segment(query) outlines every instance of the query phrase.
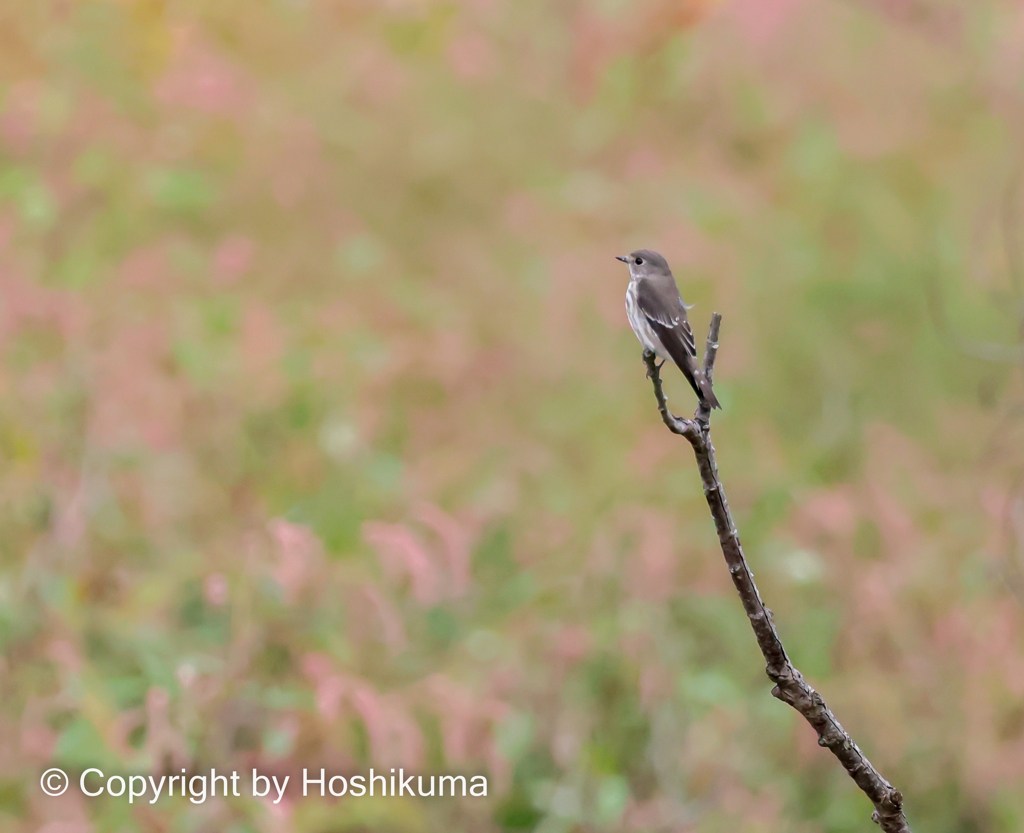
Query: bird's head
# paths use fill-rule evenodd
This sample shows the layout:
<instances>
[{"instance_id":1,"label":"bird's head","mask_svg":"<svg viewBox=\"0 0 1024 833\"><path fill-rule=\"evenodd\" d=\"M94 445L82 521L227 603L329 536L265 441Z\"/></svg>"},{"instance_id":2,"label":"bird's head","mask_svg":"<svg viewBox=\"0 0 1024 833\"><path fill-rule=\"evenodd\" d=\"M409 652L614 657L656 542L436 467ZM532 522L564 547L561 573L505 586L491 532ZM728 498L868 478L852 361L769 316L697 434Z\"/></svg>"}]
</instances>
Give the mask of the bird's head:
<instances>
[{"instance_id":1,"label":"bird's head","mask_svg":"<svg viewBox=\"0 0 1024 833\"><path fill-rule=\"evenodd\" d=\"M627 256L617 256L617 259L627 264L629 268L631 277L635 279L660 274L671 274L668 264L664 257L658 253L647 249L633 251Z\"/></svg>"}]
</instances>

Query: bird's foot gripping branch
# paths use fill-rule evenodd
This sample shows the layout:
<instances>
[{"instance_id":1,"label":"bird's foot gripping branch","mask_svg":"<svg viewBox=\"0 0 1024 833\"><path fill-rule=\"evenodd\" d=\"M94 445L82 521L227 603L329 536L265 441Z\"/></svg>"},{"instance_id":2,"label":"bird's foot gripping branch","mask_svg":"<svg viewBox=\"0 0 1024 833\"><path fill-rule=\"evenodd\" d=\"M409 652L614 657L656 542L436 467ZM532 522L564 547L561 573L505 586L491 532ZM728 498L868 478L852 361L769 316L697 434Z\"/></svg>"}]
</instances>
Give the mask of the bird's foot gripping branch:
<instances>
[{"instance_id":1,"label":"bird's foot gripping branch","mask_svg":"<svg viewBox=\"0 0 1024 833\"><path fill-rule=\"evenodd\" d=\"M819 745L829 748L875 807L872 818L886 833L910 833L910 828L902 808L903 796L877 771L829 709L820 694L811 687L790 661L775 627L771 611L763 603L746 560L718 473L710 431L711 408L703 400L692 420L678 417L669 410L660 375L660 367L653 352L645 351L643 356L663 421L670 431L686 438L693 447L707 500L718 534L721 548L731 576L766 663L767 674L775 684L771 694L796 709L817 733ZM716 312L712 318L703 361L703 372L710 384L717 354L721 316Z\"/></svg>"}]
</instances>

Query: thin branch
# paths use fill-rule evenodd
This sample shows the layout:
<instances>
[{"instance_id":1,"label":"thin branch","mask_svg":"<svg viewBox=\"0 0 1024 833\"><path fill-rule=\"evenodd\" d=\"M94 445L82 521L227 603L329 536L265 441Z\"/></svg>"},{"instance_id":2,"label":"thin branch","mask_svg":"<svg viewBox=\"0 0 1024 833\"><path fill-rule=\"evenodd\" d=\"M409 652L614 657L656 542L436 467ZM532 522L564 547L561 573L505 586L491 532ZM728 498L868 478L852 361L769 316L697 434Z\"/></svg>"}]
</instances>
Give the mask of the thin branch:
<instances>
[{"instance_id":1,"label":"thin branch","mask_svg":"<svg viewBox=\"0 0 1024 833\"><path fill-rule=\"evenodd\" d=\"M903 797L872 765L826 705L820 694L808 684L789 659L775 627L771 611L763 603L743 551L718 472L710 432L710 411L701 406L693 419L678 418L669 410L655 356L645 351L644 358L662 418L669 430L686 438L693 447L709 507L715 523L724 557L764 659L768 676L775 684L771 694L796 709L817 732L819 745L829 748L875 807L872 818L887 833L910 833L910 828L902 809ZM721 316L716 312L712 318L704 359L704 372L711 378L716 357Z\"/></svg>"}]
</instances>

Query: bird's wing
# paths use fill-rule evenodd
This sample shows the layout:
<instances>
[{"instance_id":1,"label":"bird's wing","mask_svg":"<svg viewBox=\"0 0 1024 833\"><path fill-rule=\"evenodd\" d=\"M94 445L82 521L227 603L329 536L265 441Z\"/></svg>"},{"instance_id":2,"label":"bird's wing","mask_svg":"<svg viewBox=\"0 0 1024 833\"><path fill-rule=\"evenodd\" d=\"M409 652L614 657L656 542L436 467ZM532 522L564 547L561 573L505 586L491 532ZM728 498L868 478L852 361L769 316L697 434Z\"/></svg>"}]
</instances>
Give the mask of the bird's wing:
<instances>
[{"instance_id":1,"label":"bird's wing","mask_svg":"<svg viewBox=\"0 0 1024 833\"><path fill-rule=\"evenodd\" d=\"M681 299L674 294L672 303L666 304L648 281L638 281L637 296L638 306L653 328L666 349L680 367L684 364L683 356L677 354L676 350L683 350L691 357L696 357L696 348L693 334L686 315L686 308Z\"/></svg>"}]
</instances>

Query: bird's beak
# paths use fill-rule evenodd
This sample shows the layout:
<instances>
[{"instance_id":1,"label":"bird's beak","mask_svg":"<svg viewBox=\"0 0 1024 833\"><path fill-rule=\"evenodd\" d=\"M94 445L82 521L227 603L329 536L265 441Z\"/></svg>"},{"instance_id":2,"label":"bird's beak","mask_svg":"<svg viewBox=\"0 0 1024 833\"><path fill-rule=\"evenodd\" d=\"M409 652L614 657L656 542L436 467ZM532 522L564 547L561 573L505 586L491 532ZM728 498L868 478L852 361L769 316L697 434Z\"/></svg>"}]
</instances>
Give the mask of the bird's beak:
<instances>
[{"instance_id":1,"label":"bird's beak","mask_svg":"<svg viewBox=\"0 0 1024 833\"><path fill-rule=\"evenodd\" d=\"M628 257L624 256L616 256L616 259L622 262L627 263L628 263Z\"/></svg>"}]
</instances>

